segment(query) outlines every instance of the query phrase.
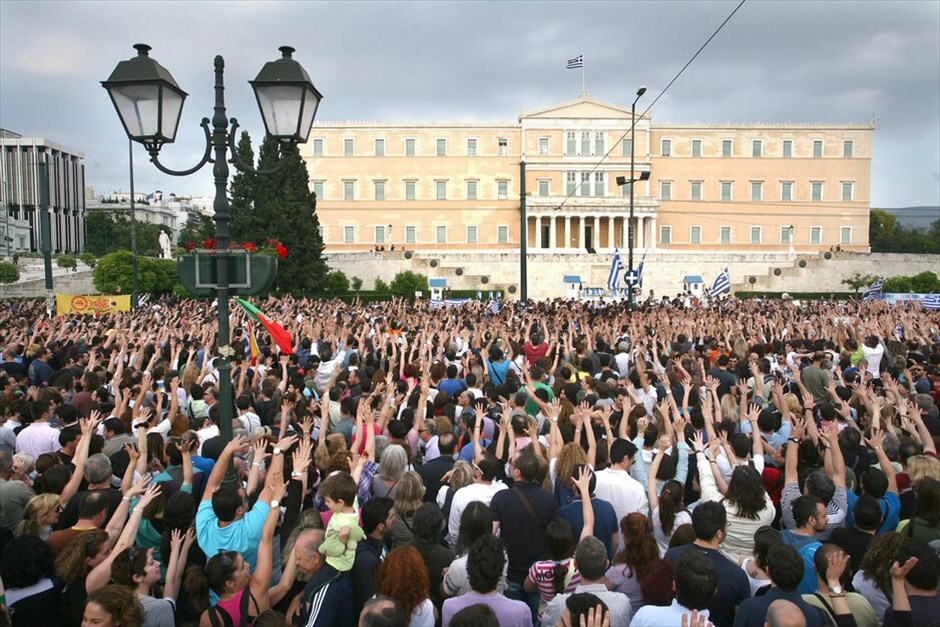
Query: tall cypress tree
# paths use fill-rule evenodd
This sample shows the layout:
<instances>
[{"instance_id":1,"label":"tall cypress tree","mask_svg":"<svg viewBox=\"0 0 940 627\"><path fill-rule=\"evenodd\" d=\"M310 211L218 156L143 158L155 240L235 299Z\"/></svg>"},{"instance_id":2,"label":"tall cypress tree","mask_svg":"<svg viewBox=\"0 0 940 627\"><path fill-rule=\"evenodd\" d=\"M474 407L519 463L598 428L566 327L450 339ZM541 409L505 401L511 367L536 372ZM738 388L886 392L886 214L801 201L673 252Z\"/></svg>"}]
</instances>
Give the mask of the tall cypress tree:
<instances>
[{"instance_id":1,"label":"tall cypress tree","mask_svg":"<svg viewBox=\"0 0 940 627\"><path fill-rule=\"evenodd\" d=\"M319 232L319 223L316 213L316 195L310 190L308 170L298 151L294 150L287 156L288 164L274 175L255 177L255 190L254 217L262 221L261 231L267 236L277 238L288 250L288 258L279 261L276 289L282 292L322 292L329 269L322 257L323 245ZM281 158L278 142L267 138L262 145L259 154L259 169L273 168Z\"/></svg>"},{"instance_id":2,"label":"tall cypress tree","mask_svg":"<svg viewBox=\"0 0 940 627\"><path fill-rule=\"evenodd\" d=\"M231 239L238 242L251 241L257 243L261 233L263 224L254 210L256 175L233 168L235 172L229 192L231 213L230 234ZM240 161L245 164L254 167L254 152L252 148L250 136L247 131L243 131L236 148L236 153Z\"/></svg>"}]
</instances>

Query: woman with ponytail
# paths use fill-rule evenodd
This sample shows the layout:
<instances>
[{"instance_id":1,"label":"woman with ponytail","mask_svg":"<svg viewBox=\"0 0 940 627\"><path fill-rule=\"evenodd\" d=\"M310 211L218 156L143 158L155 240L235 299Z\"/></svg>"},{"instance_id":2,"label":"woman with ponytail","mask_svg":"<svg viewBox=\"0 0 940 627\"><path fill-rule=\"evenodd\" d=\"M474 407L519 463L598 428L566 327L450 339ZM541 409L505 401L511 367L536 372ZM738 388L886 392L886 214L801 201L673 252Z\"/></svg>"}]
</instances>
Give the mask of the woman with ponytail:
<instances>
[{"instance_id":1,"label":"woman with ponytail","mask_svg":"<svg viewBox=\"0 0 940 627\"><path fill-rule=\"evenodd\" d=\"M678 481L671 479L667 480L663 486L662 492L658 494L657 481L658 475L662 462L666 457L665 452L669 445L668 439L665 435L659 442L659 447L647 475L647 489L654 534L660 557L663 557L669 546L671 537L675 529L684 524L691 523L691 517L684 505L684 485ZM687 456L687 451L678 449L677 454Z\"/></svg>"}]
</instances>

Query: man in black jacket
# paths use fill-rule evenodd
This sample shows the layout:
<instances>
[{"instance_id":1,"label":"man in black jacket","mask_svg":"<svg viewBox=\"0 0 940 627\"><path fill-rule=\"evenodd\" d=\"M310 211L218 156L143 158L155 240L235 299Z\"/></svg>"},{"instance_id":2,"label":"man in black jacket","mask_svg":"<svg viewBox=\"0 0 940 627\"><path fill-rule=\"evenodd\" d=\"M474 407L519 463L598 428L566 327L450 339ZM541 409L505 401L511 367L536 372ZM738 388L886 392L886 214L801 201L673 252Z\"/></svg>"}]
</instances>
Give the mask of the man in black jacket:
<instances>
[{"instance_id":1,"label":"man in black jacket","mask_svg":"<svg viewBox=\"0 0 940 627\"><path fill-rule=\"evenodd\" d=\"M455 463L454 454L457 439L453 433L444 433L438 436L438 447L440 455L421 466L418 471L426 488L424 498L425 502L435 503L442 484L441 480L447 473L451 471Z\"/></svg>"},{"instance_id":2,"label":"man in black jacket","mask_svg":"<svg viewBox=\"0 0 940 627\"><path fill-rule=\"evenodd\" d=\"M373 576L385 553L382 539L391 527L395 517L393 500L386 497L374 497L365 503L361 509L362 527L366 537L357 545L355 558L351 572L353 585L355 616L359 616L365 604L374 595Z\"/></svg>"}]
</instances>

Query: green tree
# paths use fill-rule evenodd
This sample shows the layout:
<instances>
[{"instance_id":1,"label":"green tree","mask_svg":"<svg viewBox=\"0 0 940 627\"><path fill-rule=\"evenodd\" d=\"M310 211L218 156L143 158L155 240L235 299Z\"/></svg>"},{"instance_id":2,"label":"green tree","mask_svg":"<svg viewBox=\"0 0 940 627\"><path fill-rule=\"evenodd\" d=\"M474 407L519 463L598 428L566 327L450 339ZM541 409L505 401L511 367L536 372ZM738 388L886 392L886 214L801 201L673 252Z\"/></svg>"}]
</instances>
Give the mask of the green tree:
<instances>
[{"instance_id":1,"label":"green tree","mask_svg":"<svg viewBox=\"0 0 940 627\"><path fill-rule=\"evenodd\" d=\"M415 291L421 291L426 293L429 289L428 284L428 278L424 275L406 270L396 274L389 286L389 291L395 295L408 298L414 298Z\"/></svg>"},{"instance_id":2,"label":"green tree","mask_svg":"<svg viewBox=\"0 0 940 627\"><path fill-rule=\"evenodd\" d=\"M376 278L374 286L374 292L381 294L386 294L390 292L389 287L387 283L381 278Z\"/></svg>"},{"instance_id":3,"label":"green tree","mask_svg":"<svg viewBox=\"0 0 940 627\"><path fill-rule=\"evenodd\" d=\"M254 211L256 191L257 176L249 172L242 172L236 168L229 191L230 208L232 216L230 227L230 236L232 240L239 242L249 241L258 244L264 239L260 237L265 231L263 222L260 218L259 212ZM254 168L255 158L250 137L247 131L242 131L236 150L236 155L241 162Z\"/></svg>"},{"instance_id":4,"label":"green tree","mask_svg":"<svg viewBox=\"0 0 940 627\"><path fill-rule=\"evenodd\" d=\"M319 232L319 224L316 214L316 196L309 188L309 177L307 169L297 150L292 150L286 156L288 162L286 166L273 175L256 177L255 186L255 201L253 211L259 224L263 225L262 236L275 238L289 250L287 258L279 261L275 290L282 292L322 292L325 288L328 268L322 256L323 244ZM273 168L281 158L280 147L275 140L267 139L260 148L259 169Z\"/></svg>"},{"instance_id":5,"label":"green tree","mask_svg":"<svg viewBox=\"0 0 940 627\"><path fill-rule=\"evenodd\" d=\"M850 277L841 281L841 283L848 286L857 294L858 294L860 290L869 286L875 281L877 277L870 275L862 275L857 272Z\"/></svg>"},{"instance_id":6,"label":"green tree","mask_svg":"<svg viewBox=\"0 0 940 627\"><path fill-rule=\"evenodd\" d=\"M0 284L14 283L19 280L20 273L18 267L13 263L5 261L0 261Z\"/></svg>"},{"instance_id":7,"label":"green tree","mask_svg":"<svg viewBox=\"0 0 940 627\"><path fill-rule=\"evenodd\" d=\"M326 290L332 294L344 293L349 291L349 282L346 276L342 271L335 270L328 273L326 279Z\"/></svg>"},{"instance_id":8,"label":"green tree","mask_svg":"<svg viewBox=\"0 0 940 627\"><path fill-rule=\"evenodd\" d=\"M113 250L112 246L122 239L120 235L121 228L116 221L113 213L102 211L89 212L85 219L86 238L85 243L85 250L98 257L102 256Z\"/></svg>"},{"instance_id":9,"label":"green tree","mask_svg":"<svg viewBox=\"0 0 940 627\"><path fill-rule=\"evenodd\" d=\"M93 268L96 262L96 258L94 254L88 251L85 251L79 255L79 259L87 266Z\"/></svg>"},{"instance_id":10,"label":"green tree","mask_svg":"<svg viewBox=\"0 0 940 627\"><path fill-rule=\"evenodd\" d=\"M110 253L100 259L93 270L92 278L96 289L104 294L130 293L133 285L132 254L126 250ZM153 259L146 257L138 257L138 284L141 293L165 293L173 291L179 281L175 261L171 260Z\"/></svg>"},{"instance_id":11,"label":"green tree","mask_svg":"<svg viewBox=\"0 0 940 627\"><path fill-rule=\"evenodd\" d=\"M361 278L357 277L353 277L351 280L351 285L353 290L357 292L362 288L363 282Z\"/></svg>"},{"instance_id":12,"label":"green tree","mask_svg":"<svg viewBox=\"0 0 940 627\"><path fill-rule=\"evenodd\" d=\"M112 252L131 249L131 227L128 211L114 212L97 211L90 214L86 217L86 242L85 249L96 256L100 257ZM170 230L159 225L138 220L136 225L137 249L139 255L150 256L157 256L160 250L159 245L159 235L161 231L165 231L172 237Z\"/></svg>"},{"instance_id":13,"label":"green tree","mask_svg":"<svg viewBox=\"0 0 940 627\"><path fill-rule=\"evenodd\" d=\"M214 238L215 234L215 222L211 217L203 214L194 212L189 214L189 218L182 228L178 241L183 246L190 242L200 247L203 240Z\"/></svg>"}]
</instances>

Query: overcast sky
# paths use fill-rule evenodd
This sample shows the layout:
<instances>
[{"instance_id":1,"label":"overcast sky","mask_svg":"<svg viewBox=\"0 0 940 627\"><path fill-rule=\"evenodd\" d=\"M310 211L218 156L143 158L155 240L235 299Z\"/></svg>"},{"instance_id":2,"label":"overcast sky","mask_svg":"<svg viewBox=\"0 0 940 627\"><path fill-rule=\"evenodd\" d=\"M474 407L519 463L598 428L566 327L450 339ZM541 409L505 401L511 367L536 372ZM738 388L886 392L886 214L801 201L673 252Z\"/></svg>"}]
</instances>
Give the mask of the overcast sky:
<instances>
[{"instance_id":1,"label":"overcast sky","mask_svg":"<svg viewBox=\"0 0 940 627\"><path fill-rule=\"evenodd\" d=\"M639 84L650 89L639 105L650 103L733 9L738 1L650 2L301 2L69 2L0 0L0 126L28 136L42 136L85 153L86 183L99 191L128 189L127 138L100 81L107 78L118 61L135 55L131 45L143 41L188 94L176 144L163 149L165 164L182 169L196 163L204 148L199 119L212 114L213 55L225 56L228 110L257 141L263 128L248 80L287 43L297 49L296 55L324 96L318 120L444 121L448 120L513 121L520 112L576 99L581 91L581 71L564 69L566 59L583 54L589 93L597 99L628 106ZM940 205L940 2L814 2L749 0L651 111L655 122L869 122L876 117L872 169L872 206ZM213 189L210 169L182 179L159 174L140 147L134 149L137 190L209 195Z\"/></svg>"}]
</instances>

